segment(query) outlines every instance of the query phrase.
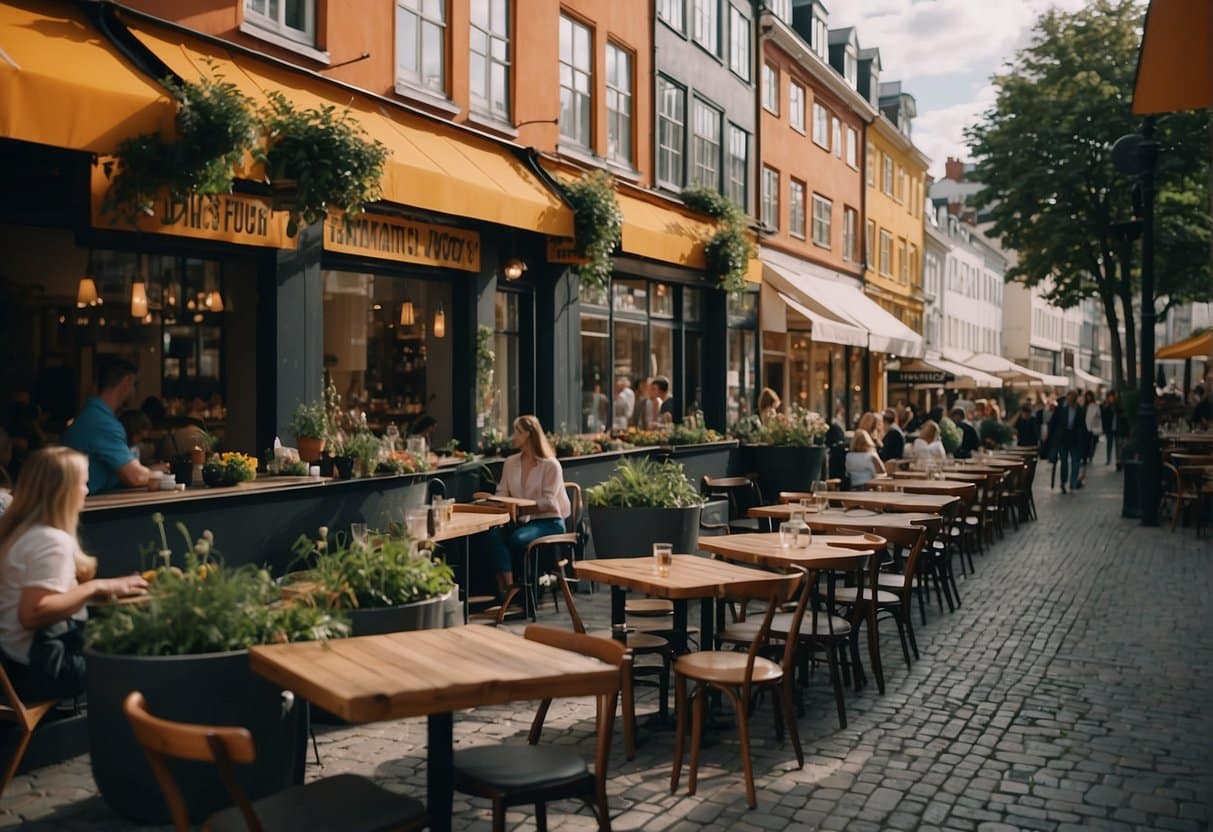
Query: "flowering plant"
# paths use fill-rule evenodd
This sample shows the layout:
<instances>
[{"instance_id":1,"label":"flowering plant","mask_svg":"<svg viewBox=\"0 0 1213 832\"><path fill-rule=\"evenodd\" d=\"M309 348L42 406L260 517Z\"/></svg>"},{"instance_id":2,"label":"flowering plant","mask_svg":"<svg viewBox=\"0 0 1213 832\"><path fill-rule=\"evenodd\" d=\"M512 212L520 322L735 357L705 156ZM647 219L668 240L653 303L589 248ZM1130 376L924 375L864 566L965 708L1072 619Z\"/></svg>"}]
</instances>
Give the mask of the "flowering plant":
<instances>
[{"instance_id":1,"label":"flowering plant","mask_svg":"<svg viewBox=\"0 0 1213 832\"><path fill-rule=\"evenodd\" d=\"M735 436L750 444L759 444L801 447L823 444L829 426L819 414L792 404L787 413L774 413L764 422L752 418L738 425L734 430Z\"/></svg>"},{"instance_id":2,"label":"flowering plant","mask_svg":"<svg viewBox=\"0 0 1213 832\"><path fill-rule=\"evenodd\" d=\"M371 534L366 544L341 539L340 533L331 543L327 530L322 527L320 539L316 542L303 535L291 546L299 562L308 564L305 570L291 574L287 583L298 594L335 609L375 608L400 605L441 596L452 590L454 573L446 563L433 557L431 550L420 548L403 530L387 534Z\"/></svg>"},{"instance_id":3,"label":"flowering plant","mask_svg":"<svg viewBox=\"0 0 1213 832\"><path fill-rule=\"evenodd\" d=\"M257 461L254 457L238 452L228 452L217 455L203 465L203 477L210 483L220 485L233 485L240 482L251 481L256 477Z\"/></svg>"}]
</instances>

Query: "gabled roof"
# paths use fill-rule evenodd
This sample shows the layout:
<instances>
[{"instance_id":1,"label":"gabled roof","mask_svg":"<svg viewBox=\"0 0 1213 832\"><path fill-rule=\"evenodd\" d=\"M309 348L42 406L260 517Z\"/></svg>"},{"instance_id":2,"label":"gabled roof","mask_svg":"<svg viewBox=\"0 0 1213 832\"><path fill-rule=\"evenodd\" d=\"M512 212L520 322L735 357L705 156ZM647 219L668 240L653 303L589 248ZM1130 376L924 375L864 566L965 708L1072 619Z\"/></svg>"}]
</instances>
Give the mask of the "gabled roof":
<instances>
[{"instance_id":1,"label":"gabled roof","mask_svg":"<svg viewBox=\"0 0 1213 832\"><path fill-rule=\"evenodd\" d=\"M875 47L860 49L858 53L858 59L860 63L874 61L878 70L882 69L882 63L879 48Z\"/></svg>"},{"instance_id":2,"label":"gabled roof","mask_svg":"<svg viewBox=\"0 0 1213 832\"><path fill-rule=\"evenodd\" d=\"M828 33L828 43L830 46L843 45L850 43L855 44L858 48L858 40L855 28L853 26L834 29L830 29Z\"/></svg>"}]
</instances>

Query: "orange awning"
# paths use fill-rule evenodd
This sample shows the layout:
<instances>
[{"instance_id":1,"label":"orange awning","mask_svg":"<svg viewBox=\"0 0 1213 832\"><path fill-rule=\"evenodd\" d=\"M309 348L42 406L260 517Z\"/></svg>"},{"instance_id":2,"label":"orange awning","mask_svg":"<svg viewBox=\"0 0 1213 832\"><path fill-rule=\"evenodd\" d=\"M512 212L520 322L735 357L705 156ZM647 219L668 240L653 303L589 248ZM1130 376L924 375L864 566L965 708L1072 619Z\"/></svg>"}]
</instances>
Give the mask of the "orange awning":
<instances>
[{"instance_id":1,"label":"orange awning","mask_svg":"<svg viewBox=\"0 0 1213 832\"><path fill-rule=\"evenodd\" d=\"M700 270L705 269L704 244L717 231L714 223L700 219L673 206L663 206L620 192L617 197L623 214L622 252ZM762 263L756 259L751 259L746 278L749 282L762 283Z\"/></svg>"},{"instance_id":2,"label":"orange awning","mask_svg":"<svg viewBox=\"0 0 1213 832\"><path fill-rule=\"evenodd\" d=\"M390 151L382 183L383 201L554 235L572 234L572 212L506 145L440 121L412 113L313 74L250 55L234 48L126 14L123 21L137 38L180 77L190 81L210 74L220 75L238 87L259 106L265 102L268 91L280 90L299 108L315 108L331 105L348 110L372 138L385 144Z\"/></svg>"},{"instance_id":3,"label":"orange awning","mask_svg":"<svg viewBox=\"0 0 1213 832\"><path fill-rule=\"evenodd\" d=\"M93 27L79 4L46 0L8 0L0 5L0 137L95 153L112 153L123 139L145 132L171 130L176 108L161 85L128 63L103 34Z\"/></svg>"},{"instance_id":4,"label":"orange awning","mask_svg":"<svg viewBox=\"0 0 1213 832\"><path fill-rule=\"evenodd\" d=\"M1213 355L1213 329L1189 337L1185 339L1158 349L1155 354L1156 359L1178 359L1199 358L1210 359Z\"/></svg>"},{"instance_id":5,"label":"orange awning","mask_svg":"<svg viewBox=\"0 0 1213 832\"><path fill-rule=\"evenodd\" d=\"M1151 0L1147 13L1142 45L1139 55L1132 109L1134 114L1143 115L1213 108L1213 2L1209 0Z\"/></svg>"}]
</instances>

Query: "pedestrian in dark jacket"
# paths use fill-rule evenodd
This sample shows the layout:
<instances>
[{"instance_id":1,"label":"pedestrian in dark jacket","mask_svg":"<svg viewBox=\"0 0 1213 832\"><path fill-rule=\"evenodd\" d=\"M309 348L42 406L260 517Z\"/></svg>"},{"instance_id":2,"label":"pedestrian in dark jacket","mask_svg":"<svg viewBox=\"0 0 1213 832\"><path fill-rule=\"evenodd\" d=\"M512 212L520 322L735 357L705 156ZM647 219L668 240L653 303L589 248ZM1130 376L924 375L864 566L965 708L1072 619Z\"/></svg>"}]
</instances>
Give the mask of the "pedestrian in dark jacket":
<instances>
[{"instance_id":1,"label":"pedestrian in dark jacket","mask_svg":"<svg viewBox=\"0 0 1213 832\"><path fill-rule=\"evenodd\" d=\"M1021 447L1036 446L1040 444L1041 425L1039 415L1033 412L1030 402L1024 401L1012 425L1016 433L1016 444Z\"/></svg>"},{"instance_id":2,"label":"pedestrian in dark jacket","mask_svg":"<svg viewBox=\"0 0 1213 832\"><path fill-rule=\"evenodd\" d=\"M1060 461L1061 471L1061 493L1066 493L1067 478L1071 491L1081 488L1082 463L1089 441L1085 420L1085 408L1079 400L1077 392L1072 391L1067 394L1065 403L1060 403L1054 411L1049 427L1049 442L1051 458L1055 461Z\"/></svg>"},{"instance_id":3,"label":"pedestrian in dark jacket","mask_svg":"<svg viewBox=\"0 0 1213 832\"><path fill-rule=\"evenodd\" d=\"M954 455L956 459L968 459L972 457L972 453L981 446L980 437L975 427L967 420L964 410L960 408L954 408L951 412L952 419L960 430L962 435L961 443Z\"/></svg>"},{"instance_id":4,"label":"pedestrian in dark jacket","mask_svg":"<svg viewBox=\"0 0 1213 832\"><path fill-rule=\"evenodd\" d=\"M905 445L905 436L898 424L895 411L887 408L882 415L884 430L879 456L883 460L899 459L904 455Z\"/></svg>"},{"instance_id":5,"label":"pedestrian in dark jacket","mask_svg":"<svg viewBox=\"0 0 1213 832\"><path fill-rule=\"evenodd\" d=\"M1103 432L1106 439L1106 464L1111 464L1115 453L1117 471L1122 468L1119 442L1123 417L1123 413L1116 391L1108 391L1101 406L1101 416Z\"/></svg>"}]
</instances>

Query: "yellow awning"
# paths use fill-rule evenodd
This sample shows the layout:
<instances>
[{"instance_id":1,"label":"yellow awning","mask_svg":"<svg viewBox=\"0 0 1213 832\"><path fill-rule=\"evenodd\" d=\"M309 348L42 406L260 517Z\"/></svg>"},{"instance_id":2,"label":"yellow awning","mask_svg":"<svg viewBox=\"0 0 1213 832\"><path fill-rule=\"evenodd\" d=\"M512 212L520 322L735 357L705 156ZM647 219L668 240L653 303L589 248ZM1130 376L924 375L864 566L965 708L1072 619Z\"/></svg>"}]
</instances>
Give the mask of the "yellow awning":
<instances>
[{"instance_id":1,"label":"yellow awning","mask_svg":"<svg viewBox=\"0 0 1213 832\"><path fill-rule=\"evenodd\" d=\"M123 139L144 132L171 130L176 109L162 86L128 63L100 31L94 28L79 4L46 0L8 0L0 5L0 137L95 153L111 153Z\"/></svg>"},{"instance_id":2,"label":"yellow awning","mask_svg":"<svg viewBox=\"0 0 1213 832\"><path fill-rule=\"evenodd\" d=\"M505 145L434 119L409 112L304 71L260 59L233 48L128 15L123 20L137 38L176 73L188 81L214 73L235 84L258 105L265 102L268 91L281 90L297 107L310 108L331 105L348 110L372 138L380 141L391 150L382 183L383 201L554 235L572 234L572 212Z\"/></svg>"},{"instance_id":3,"label":"yellow awning","mask_svg":"<svg viewBox=\"0 0 1213 832\"><path fill-rule=\"evenodd\" d=\"M1210 359L1213 355L1213 329L1163 347L1157 350L1155 355L1156 359L1176 359L1199 358Z\"/></svg>"},{"instance_id":4,"label":"yellow awning","mask_svg":"<svg viewBox=\"0 0 1213 832\"><path fill-rule=\"evenodd\" d=\"M672 206L663 206L620 192L617 197L623 214L622 249L625 253L699 270L705 269L704 244L717 230L713 223L699 219ZM746 277L749 282L762 283L762 263L755 258L750 261Z\"/></svg>"},{"instance_id":5,"label":"yellow awning","mask_svg":"<svg viewBox=\"0 0 1213 832\"><path fill-rule=\"evenodd\" d=\"M1208 0L1151 0L1148 8L1142 44L1139 55L1132 109L1134 114L1142 115L1213 108L1213 3Z\"/></svg>"}]
</instances>

